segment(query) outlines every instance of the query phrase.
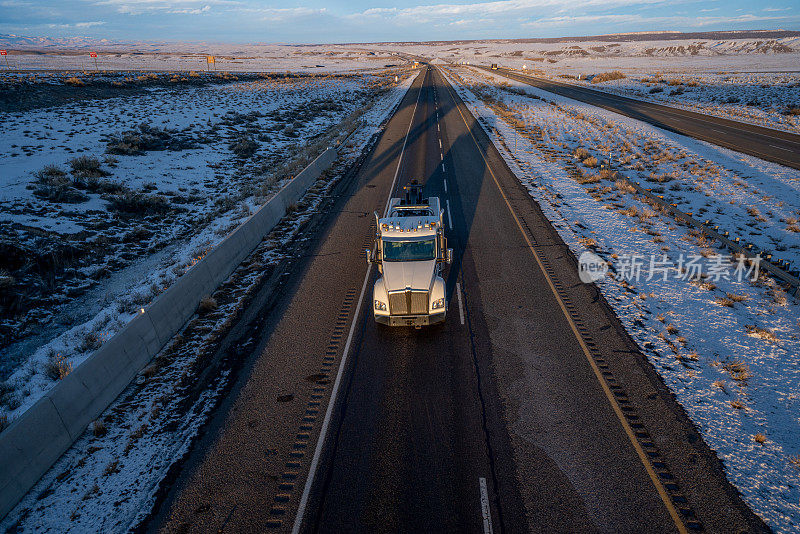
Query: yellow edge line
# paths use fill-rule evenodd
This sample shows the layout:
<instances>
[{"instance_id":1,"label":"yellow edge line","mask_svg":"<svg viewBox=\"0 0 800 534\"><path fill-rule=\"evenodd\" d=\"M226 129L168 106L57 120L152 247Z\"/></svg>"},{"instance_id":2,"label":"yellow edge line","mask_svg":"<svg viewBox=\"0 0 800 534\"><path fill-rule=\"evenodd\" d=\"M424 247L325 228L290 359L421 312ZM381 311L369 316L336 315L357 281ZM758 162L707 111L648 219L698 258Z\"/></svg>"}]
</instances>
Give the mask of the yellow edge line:
<instances>
[{"instance_id":1,"label":"yellow edge line","mask_svg":"<svg viewBox=\"0 0 800 534\"><path fill-rule=\"evenodd\" d=\"M688 532L670 498L653 468L645 452L641 447L606 381L594 360L560 296L557 291L550 276L546 271L540 257L534 248L500 184L492 170L484 153L471 130L453 95L448 83L448 89L459 113L483 160L526 242L560 307L582 349L584 354L631 443L676 526L680 533L684 534Z\"/></svg>"}]
</instances>

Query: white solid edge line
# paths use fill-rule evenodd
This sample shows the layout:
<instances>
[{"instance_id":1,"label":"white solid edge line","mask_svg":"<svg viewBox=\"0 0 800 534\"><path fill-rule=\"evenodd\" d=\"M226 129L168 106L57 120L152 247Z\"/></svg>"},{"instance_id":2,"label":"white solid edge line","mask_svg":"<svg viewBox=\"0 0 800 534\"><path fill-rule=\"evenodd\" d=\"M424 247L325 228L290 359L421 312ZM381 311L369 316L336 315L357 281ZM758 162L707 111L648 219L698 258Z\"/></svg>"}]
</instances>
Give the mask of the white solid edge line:
<instances>
[{"instance_id":1,"label":"white solid edge line","mask_svg":"<svg viewBox=\"0 0 800 534\"><path fill-rule=\"evenodd\" d=\"M460 318L460 322L463 326L464 322L464 316L462 298L460 283L456 282L456 288L459 310Z\"/></svg>"},{"instance_id":2,"label":"white solid edge line","mask_svg":"<svg viewBox=\"0 0 800 534\"><path fill-rule=\"evenodd\" d=\"M483 519L483 524L484 534L492 534L493 530L491 518L491 512L489 503L486 479L480 476L479 481L480 491L481 511Z\"/></svg>"},{"instance_id":3,"label":"white solid edge line","mask_svg":"<svg viewBox=\"0 0 800 534\"><path fill-rule=\"evenodd\" d=\"M367 269L359 298L335 381L315 449L309 472L292 529L292 534L298 534L302 525L305 510L313 483L335 403L353 336L356 324L360 314L360 310L372 267L371 264ZM415 117L417 107L422 90L422 83L420 89L400 155L384 212L385 216L396 183L411 127Z\"/></svg>"},{"instance_id":4,"label":"white solid edge line","mask_svg":"<svg viewBox=\"0 0 800 534\"><path fill-rule=\"evenodd\" d=\"M450 229L452 230L453 226L452 225L452 217L450 209L449 198L447 201L446 199L448 218L448 224Z\"/></svg>"}]
</instances>

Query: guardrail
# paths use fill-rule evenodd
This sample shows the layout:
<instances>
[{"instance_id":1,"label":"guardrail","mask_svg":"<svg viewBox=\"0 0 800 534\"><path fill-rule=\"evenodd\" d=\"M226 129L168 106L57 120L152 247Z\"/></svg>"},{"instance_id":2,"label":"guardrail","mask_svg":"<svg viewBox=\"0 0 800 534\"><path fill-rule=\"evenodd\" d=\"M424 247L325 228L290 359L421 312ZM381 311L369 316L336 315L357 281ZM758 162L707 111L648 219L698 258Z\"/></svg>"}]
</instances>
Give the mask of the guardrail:
<instances>
[{"instance_id":1,"label":"guardrail","mask_svg":"<svg viewBox=\"0 0 800 534\"><path fill-rule=\"evenodd\" d=\"M305 192L334 161L338 153L335 148L329 148L285 185L265 204L132 320L120 331L48 392L0 434L0 518L4 517L41 477L87 428L119 395L135 377L195 313L201 298L213 292L255 248L285 214L288 206L298 201Z\"/></svg>"}]
</instances>

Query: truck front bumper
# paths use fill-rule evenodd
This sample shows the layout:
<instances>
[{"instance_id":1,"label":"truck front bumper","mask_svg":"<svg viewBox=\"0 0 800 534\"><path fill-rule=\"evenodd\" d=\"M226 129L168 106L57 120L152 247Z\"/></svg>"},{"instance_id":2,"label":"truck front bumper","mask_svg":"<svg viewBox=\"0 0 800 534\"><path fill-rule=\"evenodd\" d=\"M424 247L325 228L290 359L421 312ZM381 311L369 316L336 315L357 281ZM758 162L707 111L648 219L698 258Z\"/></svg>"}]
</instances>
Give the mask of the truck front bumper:
<instances>
[{"instance_id":1,"label":"truck front bumper","mask_svg":"<svg viewBox=\"0 0 800 534\"><path fill-rule=\"evenodd\" d=\"M417 327L431 325L444 322L446 315L445 309L439 313L424 315L374 315L376 322L390 326L410 326Z\"/></svg>"}]
</instances>

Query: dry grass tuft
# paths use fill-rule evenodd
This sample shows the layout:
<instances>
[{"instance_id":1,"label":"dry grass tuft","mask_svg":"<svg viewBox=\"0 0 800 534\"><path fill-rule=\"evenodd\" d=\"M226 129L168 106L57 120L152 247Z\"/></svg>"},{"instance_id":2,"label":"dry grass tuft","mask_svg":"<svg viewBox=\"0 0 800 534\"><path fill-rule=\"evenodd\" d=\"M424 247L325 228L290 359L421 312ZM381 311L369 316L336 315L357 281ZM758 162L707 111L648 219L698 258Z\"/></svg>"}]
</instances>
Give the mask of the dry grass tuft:
<instances>
[{"instance_id":1,"label":"dry grass tuft","mask_svg":"<svg viewBox=\"0 0 800 534\"><path fill-rule=\"evenodd\" d=\"M104 420L100 419L96 419L92 424L92 432L95 437L101 437L107 434L107 429Z\"/></svg>"},{"instance_id":2,"label":"dry grass tuft","mask_svg":"<svg viewBox=\"0 0 800 534\"><path fill-rule=\"evenodd\" d=\"M775 333L767 329L755 326L756 325L746 325L747 334L752 337L756 337L772 342L777 342L778 339Z\"/></svg>"},{"instance_id":3,"label":"dry grass tuft","mask_svg":"<svg viewBox=\"0 0 800 534\"><path fill-rule=\"evenodd\" d=\"M734 301L729 298L723 297L719 297L715 299L716 303L722 306L727 307L733 308L734 306Z\"/></svg>"},{"instance_id":4,"label":"dry grass tuft","mask_svg":"<svg viewBox=\"0 0 800 534\"><path fill-rule=\"evenodd\" d=\"M668 326L667 324L666 330L669 334L674 335L678 333L678 328L671 324L669 324Z\"/></svg>"},{"instance_id":5,"label":"dry grass tuft","mask_svg":"<svg viewBox=\"0 0 800 534\"><path fill-rule=\"evenodd\" d=\"M627 75L617 70L609 72L601 73L593 77L591 81L592 84L621 79L625 79Z\"/></svg>"},{"instance_id":6,"label":"dry grass tuft","mask_svg":"<svg viewBox=\"0 0 800 534\"><path fill-rule=\"evenodd\" d=\"M218 303L212 296L207 296L202 298L199 304L198 309L198 313L201 315L205 315L214 311L218 308Z\"/></svg>"},{"instance_id":7,"label":"dry grass tuft","mask_svg":"<svg viewBox=\"0 0 800 534\"><path fill-rule=\"evenodd\" d=\"M738 382L743 382L752 377L752 375L747 364L737 358L736 360L729 361L722 364L723 369L729 373L732 379Z\"/></svg>"},{"instance_id":8,"label":"dry grass tuft","mask_svg":"<svg viewBox=\"0 0 800 534\"><path fill-rule=\"evenodd\" d=\"M107 476L118 473L119 471L119 462L118 460L114 460L108 464L104 470L103 475Z\"/></svg>"},{"instance_id":9,"label":"dry grass tuft","mask_svg":"<svg viewBox=\"0 0 800 534\"><path fill-rule=\"evenodd\" d=\"M588 150L582 147L580 148L575 149L574 153L573 153L575 157L582 161L588 158L592 155L588 152Z\"/></svg>"},{"instance_id":10,"label":"dry grass tuft","mask_svg":"<svg viewBox=\"0 0 800 534\"><path fill-rule=\"evenodd\" d=\"M725 382L721 380L717 380L713 382L713 386L718 388L725 393L728 394L727 388Z\"/></svg>"},{"instance_id":11,"label":"dry grass tuft","mask_svg":"<svg viewBox=\"0 0 800 534\"><path fill-rule=\"evenodd\" d=\"M730 403L731 407L735 409L740 410L744 409L745 406L743 402L739 400L731 400Z\"/></svg>"},{"instance_id":12,"label":"dry grass tuft","mask_svg":"<svg viewBox=\"0 0 800 534\"><path fill-rule=\"evenodd\" d=\"M55 353L49 357L48 361L44 365L44 375L54 381L63 379L70 374L73 368L72 363L67 361L60 353Z\"/></svg>"}]
</instances>

